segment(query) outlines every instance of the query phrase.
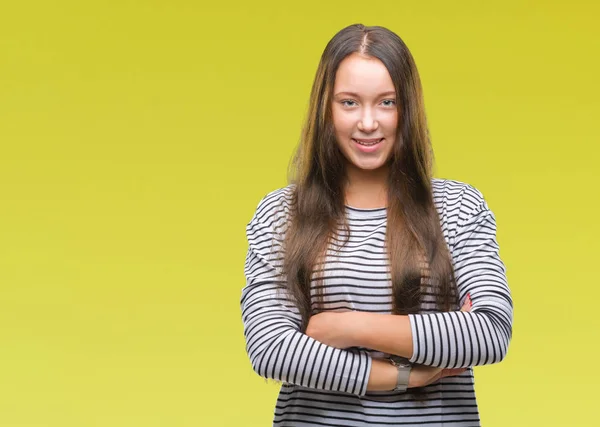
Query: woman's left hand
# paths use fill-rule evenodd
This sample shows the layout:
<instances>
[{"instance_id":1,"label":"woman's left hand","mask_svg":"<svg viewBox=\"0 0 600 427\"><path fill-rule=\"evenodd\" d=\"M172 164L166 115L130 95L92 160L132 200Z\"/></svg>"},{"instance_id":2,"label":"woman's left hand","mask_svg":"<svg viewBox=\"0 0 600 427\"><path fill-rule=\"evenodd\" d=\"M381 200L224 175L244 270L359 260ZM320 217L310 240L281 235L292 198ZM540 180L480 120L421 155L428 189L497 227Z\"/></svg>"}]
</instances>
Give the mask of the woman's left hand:
<instances>
[{"instance_id":1,"label":"woman's left hand","mask_svg":"<svg viewBox=\"0 0 600 427\"><path fill-rule=\"evenodd\" d=\"M350 333L352 330L351 326L352 312L351 310L341 312L327 311L319 313L310 317L305 334L324 344L338 348L343 349L353 346Z\"/></svg>"}]
</instances>

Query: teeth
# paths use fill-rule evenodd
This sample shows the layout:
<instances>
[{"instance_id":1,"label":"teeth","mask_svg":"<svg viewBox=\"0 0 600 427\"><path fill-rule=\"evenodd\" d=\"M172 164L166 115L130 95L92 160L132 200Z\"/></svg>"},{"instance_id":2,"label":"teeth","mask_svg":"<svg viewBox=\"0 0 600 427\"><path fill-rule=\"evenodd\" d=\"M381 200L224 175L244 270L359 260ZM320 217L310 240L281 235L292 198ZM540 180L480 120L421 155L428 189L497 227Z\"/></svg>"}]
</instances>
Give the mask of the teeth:
<instances>
[{"instance_id":1,"label":"teeth","mask_svg":"<svg viewBox=\"0 0 600 427\"><path fill-rule=\"evenodd\" d=\"M354 140L361 145L366 146L372 146L378 144L381 140L381 139L377 141L372 143L363 142L358 140Z\"/></svg>"}]
</instances>

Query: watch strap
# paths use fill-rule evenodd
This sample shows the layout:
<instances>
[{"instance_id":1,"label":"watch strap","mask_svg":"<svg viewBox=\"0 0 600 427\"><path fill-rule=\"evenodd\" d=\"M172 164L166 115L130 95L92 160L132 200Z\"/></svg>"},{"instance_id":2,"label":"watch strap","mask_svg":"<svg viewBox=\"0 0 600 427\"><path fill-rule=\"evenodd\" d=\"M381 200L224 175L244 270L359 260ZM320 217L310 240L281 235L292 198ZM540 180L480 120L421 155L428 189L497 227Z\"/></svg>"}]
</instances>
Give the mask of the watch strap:
<instances>
[{"instance_id":1,"label":"watch strap","mask_svg":"<svg viewBox=\"0 0 600 427\"><path fill-rule=\"evenodd\" d=\"M406 391L408 387L410 373L412 365L408 360L403 358L392 356L389 361L397 368L397 376L396 385L393 391Z\"/></svg>"}]
</instances>

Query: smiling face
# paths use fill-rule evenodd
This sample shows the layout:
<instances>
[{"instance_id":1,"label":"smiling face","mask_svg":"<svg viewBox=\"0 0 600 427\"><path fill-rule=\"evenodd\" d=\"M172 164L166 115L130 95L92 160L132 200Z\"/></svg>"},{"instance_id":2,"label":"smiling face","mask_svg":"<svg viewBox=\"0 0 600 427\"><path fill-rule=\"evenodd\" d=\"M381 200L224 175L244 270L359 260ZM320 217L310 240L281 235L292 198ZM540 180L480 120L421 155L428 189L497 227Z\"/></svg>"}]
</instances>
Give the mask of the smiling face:
<instances>
[{"instance_id":1,"label":"smiling face","mask_svg":"<svg viewBox=\"0 0 600 427\"><path fill-rule=\"evenodd\" d=\"M398 118L395 89L387 69L380 60L355 53L345 58L341 63L336 73L332 103L332 111L336 140L346 160L349 175L359 174L384 168L389 160L396 137Z\"/></svg>"}]
</instances>

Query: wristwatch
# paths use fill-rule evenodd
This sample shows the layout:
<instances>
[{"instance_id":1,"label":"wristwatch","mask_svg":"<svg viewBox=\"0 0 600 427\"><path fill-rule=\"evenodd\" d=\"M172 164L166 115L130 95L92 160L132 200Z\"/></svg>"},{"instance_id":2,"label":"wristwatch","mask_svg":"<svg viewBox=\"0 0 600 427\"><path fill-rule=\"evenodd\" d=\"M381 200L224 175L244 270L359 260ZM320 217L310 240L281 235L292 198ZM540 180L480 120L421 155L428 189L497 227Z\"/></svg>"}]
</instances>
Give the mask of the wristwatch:
<instances>
[{"instance_id":1,"label":"wristwatch","mask_svg":"<svg viewBox=\"0 0 600 427\"><path fill-rule=\"evenodd\" d=\"M391 355L389 358L391 364L397 368L397 378L396 385L393 391L406 391L408 386L410 373L412 365L407 359L396 355Z\"/></svg>"}]
</instances>

